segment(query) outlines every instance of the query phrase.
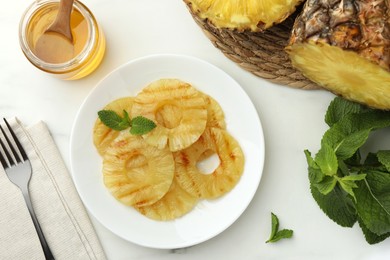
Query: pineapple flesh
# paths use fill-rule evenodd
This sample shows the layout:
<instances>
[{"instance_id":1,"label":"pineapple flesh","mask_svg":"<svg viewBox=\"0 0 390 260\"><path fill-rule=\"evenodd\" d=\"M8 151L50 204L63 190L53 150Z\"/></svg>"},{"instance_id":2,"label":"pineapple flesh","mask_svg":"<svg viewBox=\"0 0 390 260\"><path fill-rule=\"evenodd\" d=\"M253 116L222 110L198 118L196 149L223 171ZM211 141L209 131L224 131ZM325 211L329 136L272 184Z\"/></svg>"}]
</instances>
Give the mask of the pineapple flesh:
<instances>
[{"instance_id":1,"label":"pineapple flesh","mask_svg":"<svg viewBox=\"0 0 390 260\"><path fill-rule=\"evenodd\" d=\"M205 132L201 136L198 141L186 149L174 153L175 167L175 178L181 187L186 191L195 197L207 199L213 199L221 196L232 189L240 179L244 169L244 154L238 142L225 130L218 128L206 128ZM212 173L208 174L202 173L197 166L198 162L203 159L203 154L210 150L217 154L220 162L218 166Z\"/></svg>"},{"instance_id":2,"label":"pineapple flesh","mask_svg":"<svg viewBox=\"0 0 390 260\"><path fill-rule=\"evenodd\" d=\"M206 104L207 114L207 118L206 127L215 127L223 129L226 129L226 125L224 113L221 107L217 101L215 99L208 95L201 92L203 98Z\"/></svg>"},{"instance_id":3,"label":"pineapple flesh","mask_svg":"<svg viewBox=\"0 0 390 260\"><path fill-rule=\"evenodd\" d=\"M172 220L180 217L191 211L195 206L199 199L191 195L179 186L174 178L171 186L169 190L162 199L151 205L142 207L135 207L136 210L147 217L151 219L162 221Z\"/></svg>"},{"instance_id":4,"label":"pineapple flesh","mask_svg":"<svg viewBox=\"0 0 390 260\"><path fill-rule=\"evenodd\" d=\"M99 155L103 156L106 150L110 145L113 140L121 133L108 127L104 124L102 122L98 117L94 124L93 131L93 142L99 154ZM104 110L111 110L115 112L120 115L122 115L124 110L129 113L130 113L133 103L134 97L124 97L115 100L111 102L104 107Z\"/></svg>"},{"instance_id":5,"label":"pineapple flesh","mask_svg":"<svg viewBox=\"0 0 390 260\"><path fill-rule=\"evenodd\" d=\"M367 105L374 108L390 110L390 2L386 0L307 0L302 12L295 22L289 44L286 48L293 66L299 70L309 79L328 90L347 99Z\"/></svg>"},{"instance_id":6,"label":"pineapple flesh","mask_svg":"<svg viewBox=\"0 0 390 260\"><path fill-rule=\"evenodd\" d=\"M211 22L216 28L225 28L234 29L238 31L243 31L247 30L255 32L258 31L262 31L285 20L288 16L294 12L296 8L303 0L184 0L196 15Z\"/></svg>"},{"instance_id":7,"label":"pineapple flesh","mask_svg":"<svg viewBox=\"0 0 390 260\"><path fill-rule=\"evenodd\" d=\"M175 167L172 153L168 148L160 149L149 145L139 136L132 135L127 131L123 131L111 144L107 149L103 158L103 180L106 187L116 199L129 206L145 206L153 204L162 198L169 190L173 180Z\"/></svg>"},{"instance_id":8,"label":"pineapple flesh","mask_svg":"<svg viewBox=\"0 0 390 260\"><path fill-rule=\"evenodd\" d=\"M156 128L143 136L147 143L161 149L168 146L171 151L177 151L186 148L195 142L203 132L206 127L207 119L207 104L199 91L189 84L176 79L161 79L151 83L140 92L135 98L131 113L133 117L140 115L150 119L156 123Z\"/></svg>"}]
</instances>

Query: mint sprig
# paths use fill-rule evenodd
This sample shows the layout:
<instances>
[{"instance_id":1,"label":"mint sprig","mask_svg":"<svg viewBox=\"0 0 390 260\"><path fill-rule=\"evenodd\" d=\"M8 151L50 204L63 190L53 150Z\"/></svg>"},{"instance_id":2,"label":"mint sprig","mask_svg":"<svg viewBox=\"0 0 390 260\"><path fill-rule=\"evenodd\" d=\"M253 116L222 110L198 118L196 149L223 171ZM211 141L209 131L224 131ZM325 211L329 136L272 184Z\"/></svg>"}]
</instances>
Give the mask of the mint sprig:
<instances>
[{"instance_id":1,"label":"mint sprig","mask_svg":"<svg viewBox=\"0 0 390 260\"><path fill-rule=\"evenodd\" d=\"M321 142L321 147L318 152L313 158L309 150L305 150L312 196L326 215L338 224L345 227L351 227L358 221L368 243L372 244L380 242L390 236L390 151L379 151L375 153L368 153L367 158L362 158L361 148L369 140L369 136L374 130L390 127L390 111L377 110L337 97L330 104L325 116L325 121L330 128L325 132Z\"/></svg>"},{"instance_id":2,"label":"mint sprig","mask_svg":"<svg viewBox=\"0 0 390 260\"><path fill-rule=\"evenodd\" d=\"M279 220L277 216L273 213L271 211L271 233L269 239L265 242L268 243L273 243L286 238L291 238L293 234L293 230L287 229L279 230Z\"/></svg>"},{"instance_id":3,"label":"mint sprig","mask_svg":"<svg viewBox=\"0 0 390 260\"><path fill-rule=\"evenodd\" d=\"M142 116L138 116L131 119L128 114L127 111L123 110L123 118L114 111L110 110L98 110L98 116L102 123L113 130L120 131L130 128L130 133L134 135L142 135L147 133L153 130L157 125L151 120Z\"/></svg>"}]
</instances>

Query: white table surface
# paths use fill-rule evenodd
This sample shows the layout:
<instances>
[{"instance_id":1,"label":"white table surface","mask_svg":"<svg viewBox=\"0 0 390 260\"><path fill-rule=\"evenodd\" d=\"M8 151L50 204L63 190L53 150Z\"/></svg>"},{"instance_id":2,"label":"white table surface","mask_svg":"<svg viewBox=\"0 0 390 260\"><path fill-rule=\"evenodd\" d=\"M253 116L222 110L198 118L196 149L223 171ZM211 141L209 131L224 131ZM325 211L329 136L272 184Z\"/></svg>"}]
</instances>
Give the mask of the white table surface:
<instances>
[{"instance_id":1,"label":"white table surface","mask_svg":"<svg viewBox=\"0 0 390 260\"><path fill-rule=\"evenodd\" d=\"M344 228L335 224L322 213L310 194L306 163L303 150L307 148L313 152L318 152L321 136L327 128L323 120L327 106L334 96L326 91L310 91L298 90L270 83L247 72L228 59L217 49L211 43L194 21L181 0L87 0L83 1L94 13L105 33L107 40L107 52L102 64L94 73L83 79L75 81L60 81L40 71L31 65L23 55L19 47L18 36L19 19L31 1L27 0L11 1L2 0L0 11L0 117L16 116L27 125L43 120L47 123L68 167L70 168L69 144L72 125L78 110L84 99L99 81L117 67L133 59L152 54L168 53L189 55L202 59L219 67L233 77L247 93L256 107L263 126L266 145L265 150L266 157L262 180L255 196L248 208L234 224L221 234L201 244L188 248L173 250L161 250L141 247L119 238L91 217L108 259L306 259L376 259L390 259L390 239L376 245L368 245L365 241L360 229L356 224L353 228ZM280 220L281 228L290 228L294 230L294 238L273 244L265 244L270 232L271 223L270 212L277 214Z\"/></svg>"}]
</instances>

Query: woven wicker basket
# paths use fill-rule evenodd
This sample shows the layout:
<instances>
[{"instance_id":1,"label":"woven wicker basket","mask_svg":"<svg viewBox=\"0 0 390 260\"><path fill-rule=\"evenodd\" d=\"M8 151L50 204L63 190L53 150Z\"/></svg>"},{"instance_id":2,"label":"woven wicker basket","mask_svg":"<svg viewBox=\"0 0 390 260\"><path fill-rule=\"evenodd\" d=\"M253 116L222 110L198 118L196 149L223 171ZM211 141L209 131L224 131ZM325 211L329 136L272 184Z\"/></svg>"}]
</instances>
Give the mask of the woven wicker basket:
<instances>
[{"instance_id":1,"label":"woven wicker basket","mask_svg":"<svg viewBox=\"0 0 390 260\"><path fill-rule=\"evenodd\" d=\"M233 30L217 28L207 20L200 19L191 9L188 5L187 7L196 23L200 26L206 35L216 47L222 51L226 56L246 70L260 77L279 84L301 89L320 89L318 85L307 79L298 71L293 68L287 54L284 50L289 38L294 21L293 17L289 18L282 23L274 26L264 32L238 32Z\"/></svg>"}]
</instances>

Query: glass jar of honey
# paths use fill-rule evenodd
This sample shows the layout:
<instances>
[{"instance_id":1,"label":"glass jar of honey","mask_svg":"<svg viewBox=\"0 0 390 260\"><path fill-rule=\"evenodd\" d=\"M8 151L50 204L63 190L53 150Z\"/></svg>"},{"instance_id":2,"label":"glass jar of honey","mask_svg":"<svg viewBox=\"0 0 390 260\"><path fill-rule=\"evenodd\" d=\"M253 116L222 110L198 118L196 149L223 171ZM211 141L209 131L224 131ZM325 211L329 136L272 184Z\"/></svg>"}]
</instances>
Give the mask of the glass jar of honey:
<instances>
[{"instance_id":1,"label":"glass jar of honey","mask_svg":"<svg viewBox=\"0 0 390 260\"><path fill-rule=\"evenodd\" d=\"M27 8L21 20L19 30L19 41L23 52L29 61L35 66L43 71L65 80L75 80L87 76L97 68L102 61L105 51L105 39L103 33L91 11L83 4L76 0L74 1L70 21L70 25L73 38L71 45L71 49L65 48L62 50L53 52L51 56L49 48L46 53L38 50L37 43L47 29L53 22L58 12L59 6L59 0L37 0ZM63 57L50 57L54 55ZM62 48L60 44L59 46L54 48Z\"/></svg>"}]
</instances>

